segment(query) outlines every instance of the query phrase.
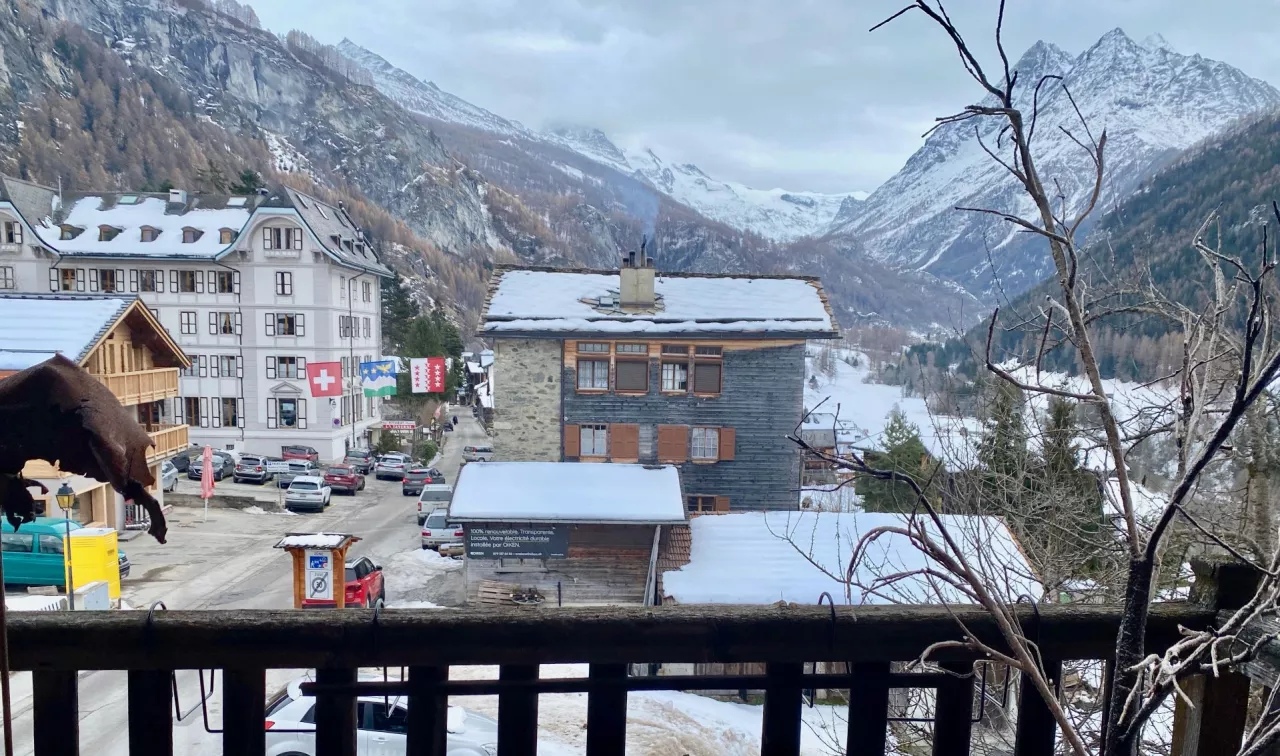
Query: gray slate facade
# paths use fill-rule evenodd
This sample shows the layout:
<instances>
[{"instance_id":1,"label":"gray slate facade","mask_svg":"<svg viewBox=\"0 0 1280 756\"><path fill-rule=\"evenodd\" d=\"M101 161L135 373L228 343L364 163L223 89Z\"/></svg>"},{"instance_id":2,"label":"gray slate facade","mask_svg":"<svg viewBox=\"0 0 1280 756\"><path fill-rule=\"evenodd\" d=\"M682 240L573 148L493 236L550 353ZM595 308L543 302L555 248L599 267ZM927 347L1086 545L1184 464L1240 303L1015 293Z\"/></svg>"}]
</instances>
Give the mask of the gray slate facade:
<instances>
[{"instance_id":1,"label":"gray slate facade","mask_svg":"<svg viewBox=\"0 0 1280 756\"><path fill-rule=\"evenodd\" d=\"M723 358L724 376L722 393L717 397L673 396L658 393L661 380L659 360L650 359L650 391L646 396L577 393L576 369L563 367L562 406L566 424L631 423L640 425L639 444L642 463L657 463L656 429L659 424L734 428L736 433L735 460L679 464L683 495L727 496L733 510L772 510L797 508L801 455L798 447L785 436L794 432L803 408L804 344L793 345L745 350L726 350Z\"/></svg>"}]
</instances>

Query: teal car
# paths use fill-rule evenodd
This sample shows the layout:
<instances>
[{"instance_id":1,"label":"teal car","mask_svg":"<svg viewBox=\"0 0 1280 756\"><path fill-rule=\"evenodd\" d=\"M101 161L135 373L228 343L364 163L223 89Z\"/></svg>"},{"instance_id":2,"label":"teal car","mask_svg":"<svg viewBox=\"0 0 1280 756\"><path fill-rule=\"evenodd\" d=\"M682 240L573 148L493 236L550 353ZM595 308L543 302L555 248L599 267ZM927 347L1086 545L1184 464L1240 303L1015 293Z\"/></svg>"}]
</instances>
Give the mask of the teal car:
<instances>
[{"instance_id":1,"label":"teal car","mask_svg":"<svg viewBox=\"0 0 1280 756\"><path fill-rule=\"evenodd\" d=\"M6 519L0 527L0 551L3 557L4 585L23 585L55 586L65 589L65 572L63 552L63 543L68 527L68 521L61 518L38 517L34 522L20 524L17 533ZM130 569L130 564L122 549L118 551L121 577L126 577ZM83 526L76 521L70 521L70 531L78 530Z\"/></svg>"}]
</instances>

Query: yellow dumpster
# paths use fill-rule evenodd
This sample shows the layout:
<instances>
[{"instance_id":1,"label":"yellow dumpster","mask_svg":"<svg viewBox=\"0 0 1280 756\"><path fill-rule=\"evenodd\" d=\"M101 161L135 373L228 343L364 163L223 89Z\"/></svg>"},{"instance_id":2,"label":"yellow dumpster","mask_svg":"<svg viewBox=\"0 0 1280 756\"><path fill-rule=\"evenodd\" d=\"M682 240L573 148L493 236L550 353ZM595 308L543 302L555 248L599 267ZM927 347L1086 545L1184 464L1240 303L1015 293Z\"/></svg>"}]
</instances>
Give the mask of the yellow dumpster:
<instances>
[{"instance_id":1,"label":"yellow dumpster","mask_svg":"<svg viewBox=\"0 0 1280 756\"><path fill-rule=\"evenodd\" d=\"M111 528L82 528L71 531L69 544L65 544L65 552L70 574L68 582L74 590L96 581L105 581L109 587L109 597L113 600L119 599L121 591L117 531Z\"/></svg>"}]
</instances>

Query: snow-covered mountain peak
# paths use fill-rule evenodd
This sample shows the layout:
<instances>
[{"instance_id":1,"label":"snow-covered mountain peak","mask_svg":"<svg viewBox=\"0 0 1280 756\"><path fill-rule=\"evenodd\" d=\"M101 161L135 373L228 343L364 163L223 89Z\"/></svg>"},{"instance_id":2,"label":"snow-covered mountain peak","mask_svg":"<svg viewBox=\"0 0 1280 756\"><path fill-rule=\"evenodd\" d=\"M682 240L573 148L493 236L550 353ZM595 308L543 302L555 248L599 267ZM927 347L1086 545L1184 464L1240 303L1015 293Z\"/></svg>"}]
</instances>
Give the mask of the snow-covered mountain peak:
<instances>
[{"instance_id":1,"label":"snow-covered mountain peak","mask_svg":"<svg viewBox=\"0 0 1280 756\"><path fill-rule=\"evenodd\" d=\"M1141 46L1149 50L1162 50L1176 54L1177 50L1159 33L1153 33L1142 39Z\"/></svg>"}]
</instances>

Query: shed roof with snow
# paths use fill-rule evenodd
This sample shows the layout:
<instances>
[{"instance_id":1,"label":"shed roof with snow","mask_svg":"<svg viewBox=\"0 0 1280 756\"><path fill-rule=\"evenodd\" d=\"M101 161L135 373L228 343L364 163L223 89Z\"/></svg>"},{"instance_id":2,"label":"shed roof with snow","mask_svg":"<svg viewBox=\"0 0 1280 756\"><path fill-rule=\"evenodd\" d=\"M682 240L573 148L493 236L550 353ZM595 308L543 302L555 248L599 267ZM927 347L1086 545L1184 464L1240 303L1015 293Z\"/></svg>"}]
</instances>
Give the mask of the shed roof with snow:
<instances>
[{"instance_id":1,"label":"shed roof with snow","mask_svg":"<svg viewBox=\"0 0 1280 756\"><path fill-rule=\"evenodd\" d=\"M482 328L488 334L533 337L556 337L571 333L631 337L670 335L721 337L728 335L762 338L831 338L839 335L821 283L816 278L757 275L712 275L688 273L660 273L655 277L655 306L639 310L619 307L619 276L617 272L518 268L499 270L492 280Z\"/></svg>"},{"instance_id":2,"label":"shed roof with snow","mask_svg":"<svg viewBox=\"0 0 1280 756\"><path fill-rule=\"evenodd\" d=\"M704 515L691 519L690 561L681 568L662 573L663 593L681 604L769 604L781 601L814 605L825 591L841 604L921 603L967 603L967 599L949 588L940 595L924 576L912 576L868 593L862 586L872 586L877 576L911 572L931 565L907 538L895 534L883 536L873 544L855 572L855 586L848 587L828 574L844 574L858 539L876 527L906 524L907 516L881 513L825 513L777 511ZM1040 596L1041 587L1004 523L996 517L945 515L941 516L967 556L999 576L1011 601L1021 594Z\"/></svg>"},{"instance_id":3,"label":"shed roof with snow","mask_svg":"<svg viewBox=\"0 0 1280 756\"><path fill-rule=\"evenodd\" d=\"M109 295L53 293L1 293L0 298L0 321L12 325L0 331L0 372L24 370L59 354L80 365L118 322L124 319L133 329L139 342L148 343L160 364L185 366L190 363L181 349L150 311L140 303L136 295L114 294Z\"/></svg>"},{"instance_id":4,"label":"shed roof with snow","mask_svg":"<svg viewBox=\"0 0 1280 756\"><path fill-rule=\"evenodd\" d=\"M456 483L449 510L451 520L478 522L504 522L650 525L684 523L686 518L678 470L672 466L651 466L635 464L602 464L567 462L479 462L463 466Z\"/></svg>"}]
</instances>

